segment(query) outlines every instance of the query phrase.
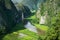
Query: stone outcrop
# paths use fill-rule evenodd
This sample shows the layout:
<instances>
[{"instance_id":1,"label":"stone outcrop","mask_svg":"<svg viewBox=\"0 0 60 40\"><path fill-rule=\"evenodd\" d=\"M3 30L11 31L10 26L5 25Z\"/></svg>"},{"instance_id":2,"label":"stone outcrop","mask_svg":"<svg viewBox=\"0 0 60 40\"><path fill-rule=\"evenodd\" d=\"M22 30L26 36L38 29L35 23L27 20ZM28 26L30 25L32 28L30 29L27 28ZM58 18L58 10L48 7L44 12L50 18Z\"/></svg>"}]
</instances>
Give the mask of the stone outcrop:
<instances>
[{"instance_id":1,"label":"stone outcrop","mask_svg":"<svg viewBox=\"0 0 60 40\"><path fill-rule=\"evenodd\" d=\"M19 14L16 8L12 2L11 0L0 0L0 16L1 14L0 18L1 16L0 21L4 22L2 23L0 23L1 24L5 24L3 25L7 28L6 29L10 30L10 28L15 26L16 24L16 15L18 15ZM1 19L2 17L2 21Z\"/></svg>"},{"instance_id":2,"label":"stone outcrop","mask_svg":"<svg viewBox=\"0 0 60 40\"><path fill-rule=\"evenodd\" d=\"M11 28L13 28L17 23L20 23L22 21L22 12L25 18L28 17L31 15L30 9L27 6L23 5L23 7L24 9L22 9L22 7L19 6L17 10L17 8L11 0L0 0L0 14L1 16L0 16L0 21L3 23L0 23L2 26L4 25L7 31L8 30L8 31L11 30ZM1 18L3 19L1 20ZM19 10L18 10L19 9ZM3 24L3 25L2 24Z\"/></svg>"}]
</instances>

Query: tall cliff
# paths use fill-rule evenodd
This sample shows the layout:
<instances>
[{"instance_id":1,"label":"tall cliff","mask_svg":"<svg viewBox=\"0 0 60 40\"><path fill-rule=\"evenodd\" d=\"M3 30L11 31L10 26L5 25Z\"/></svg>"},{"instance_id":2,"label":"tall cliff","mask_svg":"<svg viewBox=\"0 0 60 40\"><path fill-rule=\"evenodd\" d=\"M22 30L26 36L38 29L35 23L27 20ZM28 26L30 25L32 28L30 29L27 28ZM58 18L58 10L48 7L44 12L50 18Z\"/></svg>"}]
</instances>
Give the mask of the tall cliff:
<instances>
[{"instance_id":1,"label":"tall cliff","mask_svg":"<svg viewBox=\"0 0 60 40\"><path fill-rule=\"evenodd\" d=\"M11 27L15 26L16 22L16 15L18 15L18 12L16 8L12 2L11 0L0 0L0 16L1 14L0 18L1 16L0 21L4 23L0 23L2 26L3 26L4 24L6 31L8 29L9 31ZM2 21L1 19L2 17ZM3 25L2 25L2 24L3 24Z\"/></svg>"},{"instance_id":2,"label":"tall cliff","mask_svg":"<svg viewBox=\"0 0 60 40\"><path fill-rule=\"evenodd\" d=\"M1 24L1 26L4 26L4 29L5 29L9 31L11 30L11 28L13 28L17 23L20 23L22 21L22 12L25 18L31 16L31 12L30 12L30 9L28 7L22 4L22 7L20 6L18 7L18 9L16 7L14 4L11 0L0 0L0 14L1 16L0 16L0 24ZM24 7L22 8L22 7ZM24 9L23 8L24 8ZM19 10L18 10L19 9ZM3 28L2 28L3 29Z\"/></svg>"}]
</instances>

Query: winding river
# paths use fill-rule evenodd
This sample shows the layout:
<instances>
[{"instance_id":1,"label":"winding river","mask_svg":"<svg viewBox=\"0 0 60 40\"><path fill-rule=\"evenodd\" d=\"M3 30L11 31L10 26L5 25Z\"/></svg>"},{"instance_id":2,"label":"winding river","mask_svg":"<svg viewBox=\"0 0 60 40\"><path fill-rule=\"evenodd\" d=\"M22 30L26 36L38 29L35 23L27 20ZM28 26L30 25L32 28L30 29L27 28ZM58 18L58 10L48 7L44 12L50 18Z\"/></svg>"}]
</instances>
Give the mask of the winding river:
<instances>
[{"instance_id":1,"label":"winding river","mask_svg":"<svg viewBox=\"0 0 60 40\"><path fill-rule=\"evenodd\" d=\"M37 30L35 26L33 26L28 20L27 24L24 25L25 27L26 28L30 31L37 33Z\"/></svg>"}]
</instances>

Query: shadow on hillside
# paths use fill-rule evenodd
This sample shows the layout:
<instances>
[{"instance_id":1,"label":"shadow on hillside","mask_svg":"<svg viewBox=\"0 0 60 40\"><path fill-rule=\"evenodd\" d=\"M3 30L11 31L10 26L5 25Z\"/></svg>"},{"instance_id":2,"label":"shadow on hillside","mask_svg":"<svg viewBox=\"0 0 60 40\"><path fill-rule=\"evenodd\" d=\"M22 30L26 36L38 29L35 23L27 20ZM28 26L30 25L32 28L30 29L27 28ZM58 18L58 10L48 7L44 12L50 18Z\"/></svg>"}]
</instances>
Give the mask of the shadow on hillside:
<instances>
[{"instance_id":1,"label":"shadow on hillside","mask_svg":"<svg viewBox=\"0 0 60 40\"><path fill-rule=\"evenodd\" d=\"M23 30L23 29L26 29L24 28L24 23L22 23L20 20L19 23L16 23L18 19L19 20L20 17L22 21L21 15L22 16L22 12L25 13L23 14L25 18L31 17L30 16L35 15L33 13L31 13L30 9L27 6L23 5L24 8L24 11L22 10L17 11L16 7L14 6L14 4L11 2L11 0L10 0L10 2L7 1L7 3L9 3L10 4L11 9L8 8L9 6L6 7L5 5L7 5L7 4L5 4L6 1L2 0L0 2L1 5L0 5L0 12L2 19L4 19L5 22L3 22L6 28L6 30L4 30L4 33L0 33L0 40L2 40L2 39L5 35L12 33L12 32L15 32L19 30ZM6 25L5 25L5 22L6 22ZM19 12L20 11L20 12ZM18 16L17 15L18 15ZM17 16L17 17L16 17ZM13 26L12 26L13 25Z\"/></svg>"},{"instance_id":2,"label":"shadow on hillside","mask_svg":"<svg viewBox=\"0 0 60 40\"><path fill-rule=\"evenodd\" d=\"M11 26L11 30L10 28L9 33L8 31L4 33L0 33L0 40L4 40L3 39L4 36L13 32L17 32L16 31L25 29L24 25L21 23L19 24L18 24L14 27L12 28Z\"/></svg>"},{"instance_id":3,"label":"shadow on hillside","mask_svg":"<svg viewBox=\"0 0 60 40\"><path fill-rule=\"evenodd\" d=\"M13 27L7 27L11 29L7 29L5 33L1 33L0 36L0 40L3 40L4 36L13 32L17 32L16 31L25 29L24 25L31 19L27 20L24 20L24 22L21 22L21 21L18 23ZM34 15L35 14L31 14L28 16L26 14L24 15L28 17L26 17L24 18L29 18L29 17Z\"/></svg>"}]
</instances>

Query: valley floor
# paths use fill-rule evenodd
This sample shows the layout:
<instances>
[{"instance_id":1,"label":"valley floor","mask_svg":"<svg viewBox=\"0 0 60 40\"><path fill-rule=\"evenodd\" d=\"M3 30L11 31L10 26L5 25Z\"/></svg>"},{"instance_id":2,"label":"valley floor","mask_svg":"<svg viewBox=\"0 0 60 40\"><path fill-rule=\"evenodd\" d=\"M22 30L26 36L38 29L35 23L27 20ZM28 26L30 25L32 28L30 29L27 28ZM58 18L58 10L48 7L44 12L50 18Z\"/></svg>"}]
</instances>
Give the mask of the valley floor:
<instances>
[{"instance_id":1,"label":"valley floor","mask_svg":"<svg viewBox=\"0 0 60 40\"><path fill-rule=\"evenodd\" d=\"M22 29L20 29L24 27L24 25L23 24L19 24L15 27L13 28L11 33L4 36L3 39L4 40L39 40L39 38L44 38L45 37L45 33L46 33L49 27L45 25L41 25L33 22L35 19L35 15L32 16L28 18L25 19L28 20L33 24L31 25L33 25L37 28L38 32L39 33L37 33L30 31L27 29L26 28ZM30 21L30 19L31 19L31 20ZM18 31L15 31L16 30Z\"/></svg>"}]
</instances>

